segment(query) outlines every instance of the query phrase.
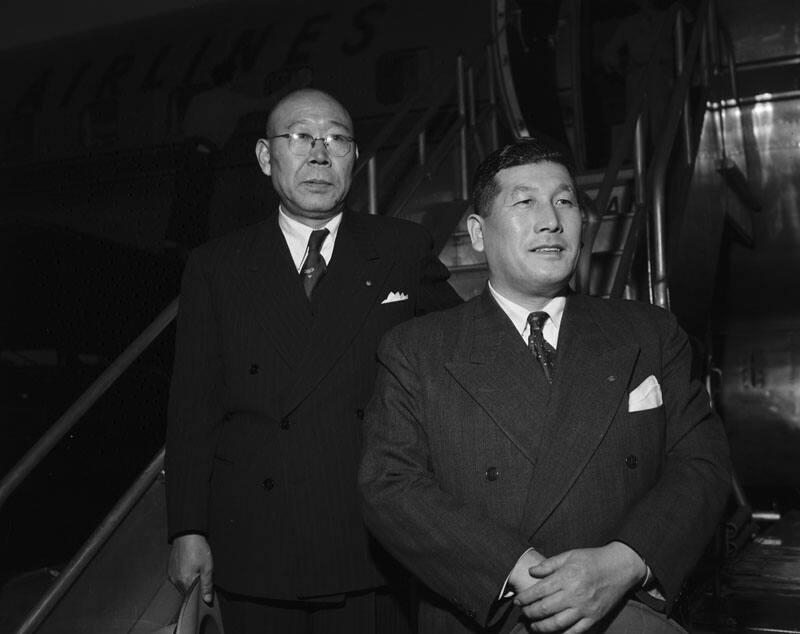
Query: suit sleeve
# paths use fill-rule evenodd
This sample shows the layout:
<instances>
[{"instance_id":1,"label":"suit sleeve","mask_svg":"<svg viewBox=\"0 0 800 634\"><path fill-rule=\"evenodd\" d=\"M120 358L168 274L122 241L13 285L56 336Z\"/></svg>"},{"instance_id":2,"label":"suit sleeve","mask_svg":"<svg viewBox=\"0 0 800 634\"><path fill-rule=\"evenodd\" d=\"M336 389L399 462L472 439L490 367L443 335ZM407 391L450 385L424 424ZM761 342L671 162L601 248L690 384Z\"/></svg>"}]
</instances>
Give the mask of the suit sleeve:
<instances>
[{"instance_id":1,"label":"suit sleeve","mask_svg":"<svg viewBox=\"0 0 800 634\"><path fill-rule=\"evenodd\" d=\"M219 335L212 304L208 278L194 253L189 259L183 276L177 325L175 357L169 398L166 449L168 532L170 539L184 533L205 533L207 528L207 510L208 490L215 443L215 427L222 415L222 391L223 387Z\"/></svg>"},{"instance_id":2,"label":"suit sleeve","mask_svg":"<svg viewBox=\"0 0 800 634\"><path fill-rule=\"evenodd\" d=\"M660 475L653 487L638 502L624 519L616 539L634 548L647 562L664 593L667 612L677 596L682 582L701 555L716 527L728 497L731 481L728 442L721 422L711 409L708 395L701 381L691 377L692 355L688 338L671 315L665 314L666 327L661 330L662 364L661 385L666 421L665 451Z\"/></svg>"},{"instance_id":3,"label":"suit sleeve","mask_svg":"<svg viewBox=\"0 0 800 634\"><path fill-rule=\"evenodd\" d=\"M465 615L483 625L499 616L497 598L506 579L521 553L529 547L524 538L495 523L475 508L456 498L441 487L432 470L426 428L432 422L421 419L420 369L406 352L414 345L399 335L397 329L387 335L378 351L379 365L376 387L365 417L365 447L359 477L366 523L387 549L434 591L447 599Z\"/></svg>"}]
</instances>

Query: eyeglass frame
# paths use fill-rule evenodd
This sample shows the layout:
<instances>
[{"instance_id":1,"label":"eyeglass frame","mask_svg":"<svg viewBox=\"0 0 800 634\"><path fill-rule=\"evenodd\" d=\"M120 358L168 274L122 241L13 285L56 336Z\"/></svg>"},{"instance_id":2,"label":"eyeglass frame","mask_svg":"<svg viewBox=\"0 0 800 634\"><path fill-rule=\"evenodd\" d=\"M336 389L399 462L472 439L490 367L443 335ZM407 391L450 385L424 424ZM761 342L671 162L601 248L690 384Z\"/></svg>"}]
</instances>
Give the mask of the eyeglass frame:
<instances>
[{"instance_id":1,"label":"eyeglass frame","mask_svg":"<svg viewBox=\"0 0 800 634\"><path fill-rule=\"evenodd\" d=\"M299 141L298 137L303 136L311 137L311 144L308 151L309 155L314 147L317 141L322 141L327 152L332 156L337 158L341 158L349 155L355 143L355 138L342 134L330 134L323 137L313 137L311 134L302 132L291 132L267 137L268 140L279 138L285 138L289 140L289 146L293 141ZM330 149L328 139L332 139L332 137L340 137L348 141L350 145L346 153L339 156L333 154ZM295 156L306 156L303 154L299 154L292 152Z\"/></svg>"}]
</instances>

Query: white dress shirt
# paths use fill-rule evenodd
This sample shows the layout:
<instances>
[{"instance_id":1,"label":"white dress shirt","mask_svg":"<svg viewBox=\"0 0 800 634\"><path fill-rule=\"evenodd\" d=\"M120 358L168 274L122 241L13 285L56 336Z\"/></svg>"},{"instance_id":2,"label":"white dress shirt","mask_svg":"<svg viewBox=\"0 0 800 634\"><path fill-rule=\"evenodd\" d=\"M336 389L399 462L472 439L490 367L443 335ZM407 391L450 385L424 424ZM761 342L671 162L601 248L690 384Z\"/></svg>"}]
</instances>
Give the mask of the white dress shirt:
<instances>
[{"instance_id":1,"label":"white dress shirt","mask_svg":"<svg viewBox=\"0 0 800 634\"><path fill-rule=\"evenodd\" d=\"M517 304L508 299L495 290L490 281L488 285L490 292L500 307L508 316L527 345L530 327L527 320L528 316L532 311ZM557 349L558 336L566 300L566 296L561 296L551 299L541 310L548 313L549 318L545 322L543 328L543 337L553 348Z\"/></svg>"},{"instance_id":2,"label":"white dress shirt","mask_svg":"<svg viewBox=\"0 0 800 634\"><path fill-rule=\"evenodd\" d=\"M298 273L300 272L308 250L308 240L313 229L287 215L281 206L279 206L278 223L286 241ZM329 229L329 235L325 238L320 251L326 265L330 262L333 252L335 242L342 219L342 212L340 212L319 229L325 228Z\"/></svg>"}]
</instances>

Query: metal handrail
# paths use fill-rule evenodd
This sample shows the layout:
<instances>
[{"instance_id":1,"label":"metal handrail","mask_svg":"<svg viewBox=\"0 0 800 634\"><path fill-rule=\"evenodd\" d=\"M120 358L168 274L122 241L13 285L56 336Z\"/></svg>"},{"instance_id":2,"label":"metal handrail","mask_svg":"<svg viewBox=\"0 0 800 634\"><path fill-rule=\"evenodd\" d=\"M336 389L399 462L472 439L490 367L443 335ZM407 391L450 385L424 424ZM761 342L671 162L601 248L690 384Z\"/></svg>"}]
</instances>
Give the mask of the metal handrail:
<instances>
[{"instance_id":1,"label":"metal handrail","mask_svg":"<svg viewBox=\"0 0 800 634\"><path fill-rule=\"evenodd\" d=\"M684 120L684 134L688 152L693 153L688 129L692 126L688 114L689 102L688 98L692 78L698 62L703 65L703 78L707 81L709 75L705 67L719 57L712 51L710 55L707 50L716 46L719 38L718 28L713 18L714 12L714 0L703 0L697 14L689 45L685 51L679 46L678 65L681 70L667 108L667 118L659 133L653 160L647 171L646 182L650 184L651 196L637 194L634 217L626 240L612 287L611 297L620 297L627 282L642 226L646 225L648 232L648 262L652 303L669 309L669 294L667 280L666 241L666 180L667 170L680 118ZM737 94L736 89L735 66L731 70L731 84L733 95ZM676 21L676 39L681 40L680 25L677 21L681 19L679 14ZM652 199L651 216L647 216L648 207L646 203L648 198ZM688 169L691 165L691 155L684 166Z\"/></svg>"},{"instance_id":2,"label":"metal handrail","mask_svg":"<svg viewBox=\"0 0 800 634\"><path fill-rule=\"evenodd\" d=\"M34 631L55 607L80 575L87 567L123 520L160 474L163 468L165 451L163 447L96 529L92 535L71 560L60 572L53 584L49 587L14 634L27 634Z\"/></svg>"},{"instance_id":3,"label":"metal handrail","mask_svg":"<svg viewBox=\"0 0 800 634\"><path fill-rule=\"evenodd\" d=\"M416 104L424 97L428 96L429 92L422 88L404 100L389 121L370 142L367 148L361 152L353 172L353 177L359 175L367 166L371 159L373 159L406 117L410 114ZM456 81L452 78L452 69L444 66L439 73L427 85L440 85L447 80L448 86ZM475 57L480 49L476 47L467 57ZM425 111L430 110L430 105Z\"/></svg>"},{"instance_id":4,"label":"metal handrail","mask_svg":"<svg viewBox=\"0 0 800 634\"><path fill-rule=\"evenodd\" d=\"M605 211L619 173L625 161L627 152L634 138L634 134L638 119L643 111L646 103L646 84L638 92L634 101L629 107L627 116L623 125L622 132L616 143L611 159L605 173L596 198L597 208L601 214ZM670 34L667 25L670 19L665 19L662 25L653 48L654 53L658 49L662 41ZM648 76L655 70L658 60L652 55L644 72L644 76ZM677 9L673 8L671 13L675 13Z\"/></svg>"},{"instance_id":5,"label":"metal handrail","mask_svg":"<svg viewBox=\"0 0 800 634\"><path fill-rule=\"evenodd\" d=\"M0 484L0 509L12 493L30 473L92 406L167 327L175 319L178 310L179 298L175 298L155 319L100 375L6 475Z\"/></svg>"},{"instance_id":6,"label":"metal handrail","mask_svg":"<svg viewBox=\"0 0 800 634\"><path fill-rule=\"evenodd\" d=\"M459 116L446 132L439 146L434 153L430 155L425 164L416 167L408 184L396 197L387 215L394 216L399 214L422 183L433 174L447 155L455 145L466 122L464 117Z\"/></svg>"},{"instance_id":7,"label":"metal handrail","mask_svg":"<svg viewBox=\"0 0 800 634\"><path fill-rule=\"evenodd\" d=\"M383 189L388 182L398 180L393 172L411 147L416 144L418 148L418 163L412 176L412 183L404 188L401 194L393 198L394 203L388 215L395 215L399 212L422 181L429 176L441 162L433 157L443 158L440 151L441 146L452 148L453 140L450 135L451 128L445 133L436 150L429 156L426 145L427 131L430 124L450 98L455 96L455 106L457 110L456 130L461 150L459 160L461 178L459 190L459 197L465 200L468 180L466 151L468 130L475 130L473 123L484 118L476 114L473 68L465 66L464 55L458 55L456 76L448 81L437 82L441 87L410 129L408 129L386 162L382 165L379 173L376 156L377 149L361 159L356 169L362 169L365 163L368 167L368 208L370 213L376 213L379 202L378 189ZM486 46L486 59L479 65L477 72L482 74L486 66L491 65L491 48ZM495 112L494 86L489 84L489 111ZM493 142L496 137L496 117L490 121L490 136ZM494 81L491 71L488 75L489 82ZM479 139L473 137L473 143L480 144ZM384 141L390 136L385 134ZM400 118L393 118L393 123Z\"/></svg>"},{"instance_id":8,"label":"metal handrail","mask_svg":"<svg viewBox=\"0 0 800 634\"><path fill-rule=\"evenodd\" d=\"M384 184L388 178L389 173L393 170L398 163L400 158L413 143L417 142L420 134L426 131L429 124L438 113L448 99L453 93L456 86L456 79L454 78L439 90L437 95L431 102L427 108L408 131L398 145L393 153L382 167L382 174L379 180L379 186Z\"/></svg>"},{"instance_id":9,"label":"metal handrail","mask_svg":"<svg viewBox=\"0 0 800 634\"><path fill-rule=\"evenodd\" d=\"M682 115L688 93L695 64L699 56L701 39L708 23L710 0L703 0L693 31L684 63L683 71L677 82L667 109L667 119L659 135L652 166L653 179L652 184L653 199L652 216L653 244L653 285L654 303L663 308L669 309L669 299L666 254L666 174L671 152L676 135L677 126Z\"/></svg>"},{"instance_id":10,"label":"metal handrail","mask_svg":"<svg viewBox=\"0 0 800 634\"><path fill-rule=\"evenodd\" d=\"M616 142L611 158L603 176L594 204L594 208L600 216L604 214L620 171L625 161L628 150L634 140L642 138L642 116L646 103L646 83L637 93L635 99L628 107L628 112L619 137ZM591 213L587 213L587 219L582 237L584 242L581 258L578 265L577 287L588 292L592 250L594 241L597 235L599 220L593 217ZM654 54L659 48L662 42L669 34L668 25L671 18L678 10L674 7L662 23L653 47L653 51L644 72L647 77L653 72L658 61ZM637 141L634 145L635 176L638 191L641 195L644 185L644 144ZM627 272L623 268L623 264L632 260L632 256L628 258L621 258L612 287L611 297L621 297L627 280ZM636 227L636 216L634 216L628 236L629 241Z\"/></svg>"}]
</instances>

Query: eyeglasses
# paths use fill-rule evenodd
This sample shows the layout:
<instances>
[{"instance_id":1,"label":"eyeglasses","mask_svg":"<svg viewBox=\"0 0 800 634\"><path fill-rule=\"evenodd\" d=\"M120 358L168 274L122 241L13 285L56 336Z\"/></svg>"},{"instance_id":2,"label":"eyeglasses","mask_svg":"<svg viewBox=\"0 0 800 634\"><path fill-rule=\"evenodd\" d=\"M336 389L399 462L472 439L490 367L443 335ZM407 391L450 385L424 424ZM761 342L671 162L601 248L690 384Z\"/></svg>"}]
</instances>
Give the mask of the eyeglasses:
<instances>
[{"instance_id":1,"label":"eyeglasses","mask_svg":"<svg viewBox=\"0 0 800 634\"><path fill-rule=\"evenodd\" d=\"M313 137L310 133L294 132L268 137L269 139L282 138L287 138L289 151L298 156L305 156L309 154L314 147L317 141L322 141L329 154L334 157L345 157L351 150L354 139L345 135L334 134L323 137Z\"/></svg>"}]
</instances>

